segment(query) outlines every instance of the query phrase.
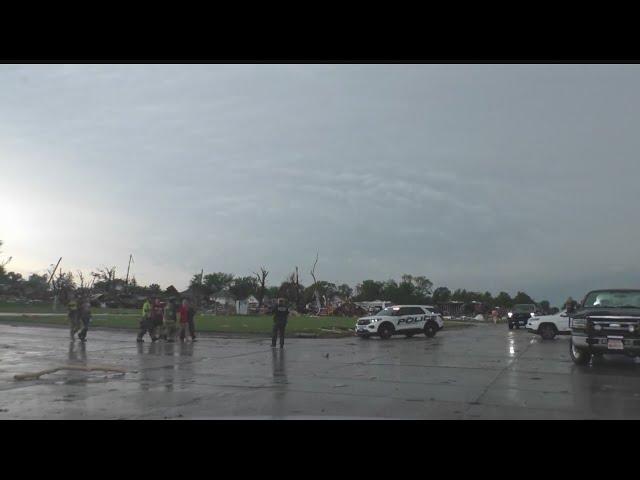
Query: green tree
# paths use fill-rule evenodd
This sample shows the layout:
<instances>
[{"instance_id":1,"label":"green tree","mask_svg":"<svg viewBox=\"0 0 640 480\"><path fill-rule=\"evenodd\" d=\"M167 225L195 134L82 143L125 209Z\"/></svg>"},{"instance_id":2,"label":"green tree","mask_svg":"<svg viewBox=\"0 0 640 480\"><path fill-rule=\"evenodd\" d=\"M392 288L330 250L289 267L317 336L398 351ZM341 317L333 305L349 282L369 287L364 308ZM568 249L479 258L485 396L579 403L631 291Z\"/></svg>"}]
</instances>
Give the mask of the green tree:
<instances>
[{"instance_id":1,"label":"green tree","mask_svg":"<svg viewBox=\"0 0 640 480\"><path fill-rule=\"evenodd\" d=\"M320 297L320 298L325 297L328 299L337 293L338 289L335 284L325 281L319 281L314 284L304 289L303 298L305 304L315 301L314 292L317 291Z\"/></svg>"},{"instance_id":2,"label":"green tree","mask_svg":"<svg viewBox=\"0 0 640 480\"><path fill-rule=\"evenodd\" d=\"M46 274L41 275L35 274L31 274L28 279L26 283L29 290L32 295L37 296L42 296L46 294L48 290L48 284L47 282L48 278Z\"/></svg>"},{"instance_id":3,"label":"green tree","mask_svg":"<svg viewBox=\"0 0 640 480\"><path fill-rule=\"evenodd\" d=\"M265 297L271 299L275 299L278 297L278 293L280 289L280 287L276 286L267 287L265 294Z\"/></svg>"},{"instance_id":4,"label":"green tree","mask_svg":"<svg viewBox=\"0 0 640 480\"><path fill-rule=\"evenodd\" d=\"M337 287L337 293L344 299L348 299L352 296L353 292L353 289L347 284L342 284Z\"/></svg>"},{"instance_id":5,"label":"green tree","mask_svg":"<svg viewBox=\"0 0 640 480\"><path fill-rule=\"evenodd\" d=\"M518 291L516 295L513 299L513 303L516 304L534 304L535 302L533 299L524 292Z\"/></svg>"},{"instance_id":6,"label":"green tree","mask_svg":"<svg viewBox=\"0 0 640 480\"><path fill-rule=\"evenodd\" d=\"M16 272L11 271L6 274L6 275L10 285L15 286L16 286L21 282L23 281L23 278L21 274Z\"/></svg>"},{"instance_id":7,"label":"green tree","mask_svg":"<svg viewBox=\"0 0 640 480\"><path fill-rule=\"evenodd\" d=\"M219 293L229 288L234 280L234 275L221 272L216 272L204 276L204 284L206 288L206 293L210 295Z\"/></svg>"},{"instance_id":8,"label":"green tree","mask_svg":"<svg viewBox=\"0 0 640 480\"><path fill-rule=\"evenodd\" d=\"M512 307L514 303L512 298L511 297L507 292L502 291L496 296L495 300L495 304L500 307L507 308L508 308Z\"/></svg>"},{"instance_id":9,"label":"green tree","mask_svg":"<svg viewBox=\"0 0 640 480\"><path fill-rule=\"evenodd\" d=\"M486 306L493 306L495 302L495 300L492 295L489 291L487 291L483 294L481 302L482 301Z\"/></svg>"},{"instance_id":10,"label":"green tree","mask_svg":"<svg viewBox=\"0 0 640 480\"><path fill-rule=\"evenodd\" d=\"M193 275L190 281L189 285L189 289L193 290L197 290L199 287L204 286L204 276L199 273Z\"/></svg>"},{"instance_id":11,"label":"green tree","mask_svg":"<svg viewBox=\"0 0 640 480\"><path fill-rule=\"evenodd\" d=\"M296 302L303 300L305 288L302 284L296 284L295 273L292 273L286 281L282 282L278 290L278 295L276 296L283 298L291 305L291 304L295 305L297 309L301 309L302 305L296 305Z\"/></svg>"},{"instance_id":12,"label":"green tree","mask_svg":"<svg viewBox=\"0 0 640 480\"><path fill-rule=\"evenodd\" d=\"M417 291L410 275L403 275L401 282L397 285L396 294L395 298L391 297L394 303L403 304L420 303L417 299L419 295Z\"/></svg>"},{"instance_id":13,"label":"green tree","mask_svg":"<svg viewBox=\"0 0 640 480\"><path fill-rule=\"evenodd\" d=\"M460 302L467 302L468 296L466 289L456 289L451 296L451 300L453 301Z\"/></svg>"},{"instance_id":14,"label":"green tree","mask_svg":"<svg viewBox=\"0 0 640 480\"><path fill-rule=\"evenodd\" d=\"M375 299L388 300L394 303L400 303L400 298L401 296L398 283L393 279L389 279L383 283L381 294L381 298L377 298Z\"/></svg>"},{"instance_id":15,"label":"green tree","mask_svg":"<svg viewBox=\"0 0 640 480\"><path fill-rule=\"evenodd\" d=\"M437 287L433 292L433 302L436 304L441 304L448 303L451 299L451 291L446 287Z\"/></svg>"},{"instance_id":16,"label":"green tree","mask_svg":"<svg viewBox=\"0 0 640 480\"><path fill-rule=\"evenodd\" d=\"M414 287L415 294L426 299L431 295L433 286L432 282L424 276L414 276L407 275L403 276L403 282L405 281L405 276L406 276L410 282Z\"/></svg>"},{"instance_id":17,"label":"green tree","mask_svg":"<svg viewBox=\"0 0 640 480\"><path fill-rule=\"evenodd\" d=\"M244 300L248 298L251 294L256 294L258 288L258 284L256 278L252 276L248 276L244 277L238 277L234 279L228 289L232 296L238 300Z\"/></svg>"},{"instance_id":18,"label":"green tree","mask_svg":"<svg viewBox=\"0 0 640 480\"><path fill-rule=\"evenodd\" d=\"M383 295L382 290L383 292L384 283L379 281L371 280L364 280L361 284L356 285L356 294L355 301L366 301L381 300Z\"/></svg>"}]
</instances>

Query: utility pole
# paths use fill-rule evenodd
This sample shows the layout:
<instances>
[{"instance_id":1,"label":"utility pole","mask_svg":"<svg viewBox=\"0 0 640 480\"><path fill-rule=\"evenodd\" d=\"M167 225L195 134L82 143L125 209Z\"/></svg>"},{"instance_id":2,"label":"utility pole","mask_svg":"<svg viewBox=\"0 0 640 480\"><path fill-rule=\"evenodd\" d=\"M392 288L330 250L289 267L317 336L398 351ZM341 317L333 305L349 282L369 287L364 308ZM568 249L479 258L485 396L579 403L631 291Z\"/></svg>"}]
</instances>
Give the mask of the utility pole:
<instances>
[{"instance_id":1,"label":"utility pole","mask_svg":"<svg viewBox=\"0 0 640 480\"><path fill-rule=\"evenodd\" d=\"M57 263L52 273L51 273L50 277L48 281L48 285L50 284L60 263L62 259L62 257L61 256Z\"/></svg>"},{"instance_id":2,"label":"utility pole","mask_svg":"<svg viewBox=\"0 0 640 480\"><path fill-rule=\"evenodd\" d=\"M299 311L299 281L298 272L298 268L296 265L296 290L295 294L296 300L296 311Z\"/></svg>"},{"instance_id":3,"label":"utility pole","mask_svg":"<svg viewBox=\"0 0 640 480\"><path fill-rule=\"evenodd\" d=\"M132 260L132 254L130 254L129 262L127 270L126 278L125 283L126 286L128 286L128 282L129 276L130 267Z\"/></svg>"},{"instance_id":4,"label":"utility pole","mask_svg":"<svg viewBox=\"0 0 640 480\"><path fill-rule=\"evenodd\" d=\"M54 277L56 271L62 259L62 257L60 257L55 267L48 280L47 286L48 284L48 287L51 283L51 282ZM57 309L57 301L58 299L57 292L54 291L53 308L54 313Z\"/></svg>"}]
</instances>

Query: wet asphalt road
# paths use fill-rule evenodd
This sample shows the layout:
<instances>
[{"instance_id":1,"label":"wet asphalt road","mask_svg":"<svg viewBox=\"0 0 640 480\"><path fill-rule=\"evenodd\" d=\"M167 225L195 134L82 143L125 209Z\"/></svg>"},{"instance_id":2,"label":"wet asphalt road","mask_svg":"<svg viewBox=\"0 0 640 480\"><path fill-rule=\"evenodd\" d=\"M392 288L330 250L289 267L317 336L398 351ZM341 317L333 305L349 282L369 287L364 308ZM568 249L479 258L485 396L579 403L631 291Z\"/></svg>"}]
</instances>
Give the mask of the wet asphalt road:
<instances>
[{"instance_id":1,"label":"wet asphalt road","mask_svg":"<svg viewBox=\"0 0 640 480\"><path fill-rule=\"evenodd\" d=\"M462 330L441 331L434 339L394 337L390 341L350 339L288 339L284 350L271 350L269 338L242 338L202 337L195 344L135 343L135 333L110 330L92 330L86 345L70 344L66 328L0 325L0 419L166 419L251 418L265 419L330 418L473 419L549 419L640 418L640 365L625 357L608 357L589 367L576 367L569 358L567 336L546 342L523 330L509 331L505 325L482 325ZM62 371L31 381L15 381L13 375L69 364L108 365L126 368L127 373Z\"/></svg>"}]
</instances>

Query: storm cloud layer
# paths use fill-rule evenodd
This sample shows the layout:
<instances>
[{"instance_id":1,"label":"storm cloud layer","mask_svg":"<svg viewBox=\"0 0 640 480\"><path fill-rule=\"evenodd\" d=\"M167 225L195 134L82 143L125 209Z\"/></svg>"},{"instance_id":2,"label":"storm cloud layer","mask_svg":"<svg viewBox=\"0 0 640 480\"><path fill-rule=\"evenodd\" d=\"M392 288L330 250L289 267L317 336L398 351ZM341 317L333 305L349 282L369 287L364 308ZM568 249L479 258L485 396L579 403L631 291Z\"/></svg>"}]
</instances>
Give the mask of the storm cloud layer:
<instances>
[{"instance_id":1,"label":"storm cloud layer","mask_svg":"<svg viewBox=\"0 0 640 480\"><path fill-rule=\"evenodd\" d=\"M201 269L247 275L263 264L270 270L270 284L278 284L298 264L308 285L308 271L319 250L318 278L353 284L367 278L383 280L407 273L427 276L436 284L491 292L525 290L539 300L546 298L557 304L568 295L581 296L589 288L640 286L637 209L640 187L640 70L639 66L583 65L236 65L8 66L0 66L0 233L5 254L15 257L10 267L23 273L40 272L62 255L65 269L87 271L99 265L116 265L122 273L132 252L138 282L186 287L192 274Z\"/></svg>"}]
</instances>

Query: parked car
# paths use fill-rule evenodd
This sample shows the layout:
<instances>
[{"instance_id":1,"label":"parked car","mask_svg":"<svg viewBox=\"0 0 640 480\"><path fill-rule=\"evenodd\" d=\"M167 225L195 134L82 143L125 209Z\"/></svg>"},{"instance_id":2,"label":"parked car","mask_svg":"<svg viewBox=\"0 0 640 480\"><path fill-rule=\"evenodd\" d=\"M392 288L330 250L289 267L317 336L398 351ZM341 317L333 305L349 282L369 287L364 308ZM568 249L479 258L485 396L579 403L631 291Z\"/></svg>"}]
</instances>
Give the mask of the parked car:
<instances>
[{"instance_id":1,"label":"parked car","mask_svg":"<svg viewBox=\"0 0 640 480\"><path fill-rule=\"evenodd\" d=\"M530 318L526 326L528 331L539 335L546 340L554 339L558 335L570 335L571 331L569 328L569 318L566 310L553 315L535 316Z\"/></svg>"},{"instance_id":2,"label":"parked car","mask_svg":"<svg viewBox=\"0 0 640 480\"><path fill-rule=\"evenodd\" d=\"M355 329L358 336L362 338L368 338L372 336L378 336L382 339L387 339L394 335L398 335L402 334L409 338L418 333L424 333L426 337L430 338L436 335L437 331L441 330L444 325L443 321L440 315L432 311L429 306L413 305L397 305L399 306L388 307L378 312L374 315L363 317L357 320Z\"/></svg>"},{"instance_id":3,"label":"parked car","mask_svg":"<svg viewBox=\"0 0 640 480\"><path fill-rule=\"evenodd\" d=\"M508 328L511 329L515 328L526 327L527 324L531 317L535 316L538 310L536 304L517 304L507 313L508 321Z\"/></svg>"},{"instance_id":4,"label":"parked car","mask_svg":"<svg viewBox=\"0 0 640 480\"><path fill-rule=\"evenodd\" d=\"M588 293L575 312L570 315L569 325L571 330L570 355L575 364L587 365L594 355L611 354L624 354L635 357L640 356L640 289L611 289L609 290L595 290Z\"/></svg>"}]
</instances>

